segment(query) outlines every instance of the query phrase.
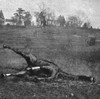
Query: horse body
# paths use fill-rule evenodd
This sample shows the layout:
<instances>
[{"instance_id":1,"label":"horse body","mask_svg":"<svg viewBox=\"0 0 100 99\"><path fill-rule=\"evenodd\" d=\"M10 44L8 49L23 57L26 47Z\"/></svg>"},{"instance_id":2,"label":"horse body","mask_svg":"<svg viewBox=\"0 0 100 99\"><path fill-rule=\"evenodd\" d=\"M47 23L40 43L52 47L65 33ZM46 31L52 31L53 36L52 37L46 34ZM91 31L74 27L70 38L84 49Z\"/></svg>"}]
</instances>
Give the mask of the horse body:
<instances>
[{"instance_id":1,"label":"horse body","mask_svg":"<svg viewBox=\"0 0 100 99\"><path fill-rule=\"evenodd\" d=\"M65 72L56 64L50 61L43 59L38 59L34 56L32 54L30 55L31 54L26 54L18 50L19 49L12 48L6 45L5 45L2 47L10 49L16 53L20 55L25 59L27 63L27 68L26 66L25 70L21 71L20 72L11 74L11 73L6 74L2 74L1 77L17 76L21 76L21 77L28 74L28 75L37 77L37 79L45 79L50 80L58 78L64 79L75 80L82 81L95 82L95 79L92 77L85 76L81 75L73 75Z\"/></svg>"}]
</instances>

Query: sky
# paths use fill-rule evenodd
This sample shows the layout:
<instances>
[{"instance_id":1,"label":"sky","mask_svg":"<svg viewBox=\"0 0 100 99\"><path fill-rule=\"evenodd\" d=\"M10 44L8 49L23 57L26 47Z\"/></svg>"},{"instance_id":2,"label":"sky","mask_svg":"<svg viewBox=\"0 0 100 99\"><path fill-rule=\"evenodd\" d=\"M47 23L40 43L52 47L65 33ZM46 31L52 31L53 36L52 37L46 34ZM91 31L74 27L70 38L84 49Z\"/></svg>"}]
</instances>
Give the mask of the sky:
<instances>
[{"instance_id":1,"label":"sky","mask_svg":"<svg viewBox=\"0 0 100 99\"><path fill-rule=\"evenodd\" d=\"M43 1L46 5L47 6L51 8L51 10L53 10L57 16L60 15L64 15L66 19L69 16L73 15L77 15L81 17L84 20L88 20L90 21L92 26L96 28L100 28L100 0L0 0L0 10L2 10L4 14L4 17L7 18L11 18L18 8L22 8L27 11L30 11L31 14L34 15L34 11L38 11L39 9L39 4L40 6ZM34 16L33 19L34 21Z\"/></svg>"}]
</instances>

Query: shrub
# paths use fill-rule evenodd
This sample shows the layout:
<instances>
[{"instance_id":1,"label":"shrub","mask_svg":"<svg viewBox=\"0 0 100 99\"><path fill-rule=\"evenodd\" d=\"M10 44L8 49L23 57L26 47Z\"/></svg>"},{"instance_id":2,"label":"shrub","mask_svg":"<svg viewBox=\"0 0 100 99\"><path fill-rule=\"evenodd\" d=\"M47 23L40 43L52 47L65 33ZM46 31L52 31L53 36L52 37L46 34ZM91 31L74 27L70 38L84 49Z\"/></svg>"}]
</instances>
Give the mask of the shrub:
<instances>
[{"instance_id":1,"label":"shrub","mask_svg":"<svg viewBox=\"0 0 100 99\"><path fill-rule=\"evenodd\" d=\"M96 37L91 35L89 36L88 37L87 43L90 47L91 46L95 45L96 41Z\"/></svg>"}]
</instances>

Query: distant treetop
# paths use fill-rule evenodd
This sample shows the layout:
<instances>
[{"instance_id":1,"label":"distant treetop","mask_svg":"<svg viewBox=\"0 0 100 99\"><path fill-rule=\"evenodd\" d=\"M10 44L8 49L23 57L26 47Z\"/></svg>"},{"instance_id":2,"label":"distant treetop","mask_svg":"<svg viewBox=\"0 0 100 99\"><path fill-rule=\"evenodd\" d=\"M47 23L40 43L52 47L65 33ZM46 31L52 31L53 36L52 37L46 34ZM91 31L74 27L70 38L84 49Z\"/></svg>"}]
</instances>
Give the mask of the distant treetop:
<instances>
[{"instance_id":1,"label":"distant treetop","mask_svg":"<svg viewBox=\"0 0 100 99\"><path fill-rule=\"evenodd\" d=\"M4 19L4 16L2 10L0 10L0 18Z\"/></svg>"}]
</instances>

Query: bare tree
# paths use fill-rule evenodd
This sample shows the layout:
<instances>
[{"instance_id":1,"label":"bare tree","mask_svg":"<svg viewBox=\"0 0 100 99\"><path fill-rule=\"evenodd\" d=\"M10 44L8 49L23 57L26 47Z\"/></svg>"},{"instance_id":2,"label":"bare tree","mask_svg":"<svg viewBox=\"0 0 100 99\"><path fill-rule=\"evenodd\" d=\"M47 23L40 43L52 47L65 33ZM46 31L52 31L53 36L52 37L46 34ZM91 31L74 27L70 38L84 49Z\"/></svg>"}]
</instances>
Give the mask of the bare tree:
<instances>
[{"instance_id":1,"label":"bare tree","mask_svg":"<svg viewBox=\"0 0 100 99\"><path fill-rule=\"evenodd\" d=\"M46 11L46 13L47 25L54 25L55 17L55 15L54 11L49 8L47 8Z\"/></svg>"},{"instance_id":2,"label":"bare tree","mask_svg":"<svg viewBox=\"0 0 100 99\"><path fill-rule=\"evenodd\" d=\"M46 26L46 19L45 12L43 11L39 12L35 12L34 15L36 17L36 21L38 25L40 25L44 27Z\"/></svg>"},{"instance_id":3,"label":"bare tree","mask_svg":"<svg viewBox=\"0 0 100 99\"><path fill-rule=\"evenodd\" d=\"M40 5L38 5L40 11L34 12L34 16L36 17L36 22L37 20L38 25L45 27L46 25L46 7L45 3L42 2Z\"/></svg>"},{"instance_id":4,"label":"bare tree","mask_svg":"<svg viewBox=\"0 0 100 99\"><path fill-rule=\"evenodd\" d=\"M38 25L40 25L44 27L47 25L52 24L53 24L53 20L55 19L55 15L53 11L51 11L49 7L46 7L45 3L41 3L39 6L39 10L41 11L34 12L34 16L36 17L36 22L37 20Z\"/></svg>"},{"instance_id":5,"label":"bare tree","mask_svg":"<svg viewBox=\"0 0 100 99\"><path fill-rule=\"evenodd\" d=\"M40 23L39 13L41 12L34 12L34 17L35 15L37 25L40 26L41 24L40 25L41 21Z\"/></svg>"},{"instance_id":6,"label":"bare tree","mask_svg":"<svg viewBox=\"0 0 100 99\"><path fill-rule=\"evenodd\" d=\"M46 25L46 16L45 11L41 11L39 15L40 20L41 22L41 24L44 28Z\"/></svg>"}]
</instances>

